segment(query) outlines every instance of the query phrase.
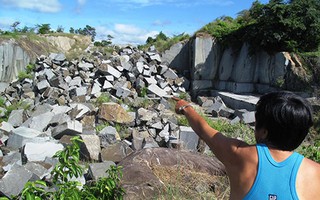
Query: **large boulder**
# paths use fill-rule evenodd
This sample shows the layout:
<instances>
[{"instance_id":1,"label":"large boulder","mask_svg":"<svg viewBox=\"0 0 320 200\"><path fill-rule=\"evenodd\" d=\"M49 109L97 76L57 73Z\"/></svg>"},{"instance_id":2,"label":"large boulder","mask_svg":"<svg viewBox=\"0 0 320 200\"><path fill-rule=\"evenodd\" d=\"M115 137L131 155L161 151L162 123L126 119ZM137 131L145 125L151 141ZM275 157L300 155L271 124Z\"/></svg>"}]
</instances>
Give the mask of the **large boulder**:
<instances>
[{"instance_id":1,"label":"large boulder","mask_svg":"<svg viewBox=\"0 0 320 200\"><path fill-rule=\"evenodd\" d=\"M161 148L149 148L147 149L143 149L132 154L121 161L118 165L123 166L123 173L122 184L126 191L124 199L151 199L160 193L164 186L161 179L156 175L154 169L160 167L179 167L186 168L193 171L204 173L208 176L225 175L223 164L213 157L206 156L201 154L193 153L185 151L180 151L175 149Z\"/></svg>"}]
</instances>

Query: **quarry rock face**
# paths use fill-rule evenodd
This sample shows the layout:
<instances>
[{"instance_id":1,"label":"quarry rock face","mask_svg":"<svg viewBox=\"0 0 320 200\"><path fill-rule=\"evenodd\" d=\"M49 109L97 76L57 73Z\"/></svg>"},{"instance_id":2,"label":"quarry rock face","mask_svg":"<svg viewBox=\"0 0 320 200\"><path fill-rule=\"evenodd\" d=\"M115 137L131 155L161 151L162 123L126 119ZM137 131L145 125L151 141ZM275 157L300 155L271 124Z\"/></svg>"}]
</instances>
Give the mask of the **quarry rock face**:
<instances>
[{"instance_id":1,"label":"quarry rock face","mask_svg":"<svg viewBox=\"0 0 320 200\"><path fill-rule=\"evenodd\" d=\"M224 91L236 93L263 93L279 89L280 88L290 90L301 90L308 81L309 77L305 69L297 57L286 52L280 52L269 54L263 51L252 52L249 45L245 42L239 49L222 47L213 37L206 35L196 36L187 42L183 42L173 45L169 50L165 51L162 55L163 60L167 62L169 66L188 77L191 83L191 92L194 97L203 91L214 90ZM183 65L178 65L177 61L184 60Z\"/></svg>"},{"instance_id":2,"label":"quarry rock face","mask_svg":"<svg viewBox=\"0 0 320 200\"><path fill-rule=\"evenodd\" d=\"M0 45L0 82L10 82L16 78L18 74L19 71L24 71L26 66L30 63L31 59L30 57L25 50L21 49L23 48L13 40L6 40L8 41L1 42Z\"/></svg>"}]
</instances>

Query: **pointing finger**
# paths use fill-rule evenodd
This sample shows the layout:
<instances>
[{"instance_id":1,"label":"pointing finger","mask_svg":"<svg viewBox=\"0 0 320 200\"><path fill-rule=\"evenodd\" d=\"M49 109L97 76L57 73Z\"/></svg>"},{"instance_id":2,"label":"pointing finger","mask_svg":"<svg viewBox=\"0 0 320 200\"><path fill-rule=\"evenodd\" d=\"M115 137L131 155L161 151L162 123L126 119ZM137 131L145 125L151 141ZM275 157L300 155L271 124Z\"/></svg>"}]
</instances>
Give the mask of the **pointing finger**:
<instances>
[{"instance_id":1,"label":"pointing finger","mask_svg":"<svg viewBox=\"0 0 320 200\"><path fill-rule=\"evenodd\" d=\"M182 100L180 98L176 97L172 97L173 100L177 101Z\"/></svg>"}]
</instances>

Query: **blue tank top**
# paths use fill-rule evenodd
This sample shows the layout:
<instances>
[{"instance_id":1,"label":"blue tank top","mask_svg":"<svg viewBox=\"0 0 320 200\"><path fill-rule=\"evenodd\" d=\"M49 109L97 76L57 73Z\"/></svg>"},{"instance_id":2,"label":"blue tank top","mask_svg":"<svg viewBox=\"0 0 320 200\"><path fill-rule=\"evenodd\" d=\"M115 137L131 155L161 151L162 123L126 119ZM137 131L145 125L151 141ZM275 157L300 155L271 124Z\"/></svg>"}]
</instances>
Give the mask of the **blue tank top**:
<instances>
[{"instance_id":1,"label":"blue tank top","mask_svg":"<svg viewBox=\"0 0 320 200\"><path fill-rule=\"evenodd\" d=\"M296 190L296 176L301 163L303 159L303 156L295 152L282 162L276 162L272 157L267 146L263 144L257 144L256 146L258 154L258 169L256 177L254 183L252 187L248 193L244 198L244 200L299 200Z\"/></svg>"}]
</instances>

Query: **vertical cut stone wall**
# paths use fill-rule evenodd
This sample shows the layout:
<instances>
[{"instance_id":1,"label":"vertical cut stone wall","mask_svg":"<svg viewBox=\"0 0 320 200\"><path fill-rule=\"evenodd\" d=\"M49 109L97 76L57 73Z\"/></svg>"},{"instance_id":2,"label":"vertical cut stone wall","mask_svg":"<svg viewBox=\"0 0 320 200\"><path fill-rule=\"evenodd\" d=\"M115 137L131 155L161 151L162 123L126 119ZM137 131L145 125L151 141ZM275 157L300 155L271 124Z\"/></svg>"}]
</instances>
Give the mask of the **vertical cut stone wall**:
<instances>
[{"instance_id":1,"label":"vertical cut stone wall","mask_svg":"<svg viewBox=\"0 0 320 200\"><path fill-rule=\"evenodd\" d=\"M0 44L0 82L10 82L15 79L20 71L24 71L26 66L30 63L30 58L28 54L17 44L12 40L8 40Z\"/></svg>"}]
</instances>

